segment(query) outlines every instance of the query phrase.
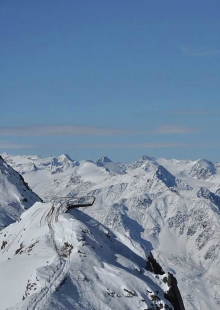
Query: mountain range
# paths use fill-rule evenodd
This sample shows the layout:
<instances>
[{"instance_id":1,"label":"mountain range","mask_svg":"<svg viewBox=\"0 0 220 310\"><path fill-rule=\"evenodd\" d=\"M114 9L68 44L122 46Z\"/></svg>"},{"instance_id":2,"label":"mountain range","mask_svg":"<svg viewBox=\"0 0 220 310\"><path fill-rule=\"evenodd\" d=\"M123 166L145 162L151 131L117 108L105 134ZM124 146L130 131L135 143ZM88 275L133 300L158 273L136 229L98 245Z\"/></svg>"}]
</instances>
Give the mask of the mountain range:
<instances>
[{"instance_id":1,"label":"mountain range","mask_svg":"<svg viewBox=\"0 0 220 310\"><path fill-rule=\"evenodd\" d=\"M105 156L96 161L87 160L77 161L64 154L58 157L41 158L37 156L15 156L3 153L3 166L8 165L18 172L30 187L44 202L37 202L21 215L21 221L10 225L0 232L4 242L12 244L0 257L4 258L3 265L8 264L8 269L14 260L31 260L32 256L37 256L36 264L31 265L24 282L29 280L30 274L39 278L36 288L37 295L33 291L21 301L21 307L33 302L32 297L36 299L35 309L76 309L161 309L156 307L172 307L163 292L167 292L169 287L165 279L172 275L176 277L185 308L191 310L219 309L220 301L220 259L219 254L220 224L220 163L213 163L203 158L195 161L185 160L170 160L145 156L130 164L115 163ZM94 206L60 214L58 223L51 220L52 230L48 225L48 213L55 198L68 196L72 197L92 195L96 198ZM53 281L48 292L48 286L41 283L48 276L45 267L54 274L58 264L63 271L56 281L65 281L56 292L57 286ZM151 269L149 263L151 255L165 274L155 274L155 267ZM82 273L86 280L77 282L73 264L77 264L77 272ZM22 227L28 224L33 234L21 233ZM45 258L45 250L48 254L47 264L38 257L40 252ZM68 259L56 253L69 251L72 249ZM18 292L13 305L17 304L21 298L21 292ZM5 226L11 223L1 216L1 221ZM102 253L103 241L107 250ZM77 253L82 261L75 261ZM42 300L40 290L45 292ZM87 262L83 268L82 260ZM149 296L154 291L155 297ZM96 295L96 301L91 297ZM30 245L33 249L29 253ZM18 250L19 256L14 254ZM131 298L124 298L128 294ZM16 185L20 190L20 185Z\"/></svg>"}]
</instances>

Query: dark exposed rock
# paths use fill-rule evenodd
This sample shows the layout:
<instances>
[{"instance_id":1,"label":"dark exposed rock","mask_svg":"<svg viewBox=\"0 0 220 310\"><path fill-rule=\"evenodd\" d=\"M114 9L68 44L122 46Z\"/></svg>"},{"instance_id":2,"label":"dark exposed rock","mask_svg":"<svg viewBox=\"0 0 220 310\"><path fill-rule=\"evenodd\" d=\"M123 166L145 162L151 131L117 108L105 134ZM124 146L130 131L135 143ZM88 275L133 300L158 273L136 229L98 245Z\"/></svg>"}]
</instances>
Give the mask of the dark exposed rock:
<instances>
[{"instance_id":1,"label":"dark exposed rock","mask_svg":"<svg viewBox=\"0 0 220 310\"><path fill-rule=\"evenodd\" d=\"M165 273L161 266L160 265L153 256L151 252L150 253L146 266L146 269L151 272L158 275L163 275Z\"/></svg>"},{"instance_id":2,"label":"dark exposed rock","mask_svg":"<svg viewBox=\"0 0 220 310\"><path fill-rule=\"evenodd\" d=\"M103 166L103 163L112 163L112 161L106 156L102 156L97 162L98 165Z\"/></svg>"},{"instance_id":3,"label":"dark exposed rock","mask_svg":"<svg viewBox=\"0 0 220 310\"><path fill-rule=\"evenodd\" d=\"M214 204L220 208L220 197L217 195L209 191L207 188L201 187L199 191L197 193L197 197L201 198L201 197L209 200L214 203Z\"/></svg>"},{"instance_id":4,"label":"dark exposed rock","mask_svg":"<svg viewBox=\"0 0 220 310\"><path fill-rule=\"evenodd\" d=\"M180 212L181 211L177 211L176 215L167 219L169 220L167 222L170 229L174 227L175 228L179 228L180 234L182 235L184 231L184 227L186 222L187 222L188 218L188 215Z\"/></svg>"},{"instance_id":5,"label":"dark exposed rock","mask_svg":"<svg viewBox=\"0 0 220 310\"><path fill-rule=\"evenodd\" d=\"M216 174L216 169L215 165L211 162L207 160L203 159L200 159L193 165L189 171L189 175L193 177L195 177L199 179L203 179L205 180L211 177L215 174Z\"/></svg>"},{"instance_id":6,"label":"dark exposed rock","mask_svg":"<svg viewBox=\"0 0 220 310\"><path fill-rule=\"evenodd\" d=\"M181 295L177 285L177 281L175 277L170 273L168 273L168 286L170 287L167 293L165 293L165 298L170 301L174 308L174 310L185 310L185 309Z\"/></svg>"},{"instance_id":7,"label":"dark exposed rock","mask_svg":"<svg viewBox=\"0 0 220 310\"><path fill-rule=\"evenodd\" d=\"M170 273L168 273L168 277L164 277L163 280L170 287L167 293L166 292L164 297L173 305L174 310L185 310L185 309L181 295L177 285L177 281L175 277ZM162 275L166 273L164 271L160 265L153 256L151 251L146 265L146 269L151 272L158 275ZM169 307L169 305L167 309L171 309ZM152 294L151 297L153 296Z\"/></svg>"}]
</instances>

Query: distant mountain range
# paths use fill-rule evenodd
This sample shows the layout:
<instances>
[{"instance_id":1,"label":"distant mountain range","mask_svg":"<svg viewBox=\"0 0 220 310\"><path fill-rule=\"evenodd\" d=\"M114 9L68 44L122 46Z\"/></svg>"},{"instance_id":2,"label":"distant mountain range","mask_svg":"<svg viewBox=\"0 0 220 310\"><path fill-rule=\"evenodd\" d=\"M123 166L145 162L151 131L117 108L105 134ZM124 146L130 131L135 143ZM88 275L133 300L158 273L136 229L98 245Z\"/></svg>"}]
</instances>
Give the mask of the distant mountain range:
<instances>
[{"instance_id":1,"label":"distant mountain range","mask_svg":"<svg viewBox=\"0 0 220 310\"><path fill-rule=\"evenodd\" d=\"M95 227L103 227L118 240L122 240L122 246L126 246L140 257L147 259L151 252L167 275L171 273L177 278L178 284L186 310L194 310L219 309L220 303L220 259L219 255L220 241L220 163L213 163L204 159L200 159L196 161L184 160L169 160L162 158L157 159L145 156L130 164L114 163L108 157L103 157L96 161L86 160L80 162L73 160L67 155L57 157L41 158L37 156L13 156L5 153L1 155L7 163L21 174L32 190L50 205L50 201L55 197L83 195L91 195L97 197L94 206L75 212L74 217L79 216L82 223L89 223L90 231L94 220ZM159 307L159 301L153 305L152 301L144 305L124 304L124 308L119 303L105 308L93 304L92 309L150 309L150 307ZM56 301L61 306L60 296L56 295L49 303L50 306ZM63 220L67 226L74 220L64 216ZM126 268L135 261L127 256ZM117 251L114 243L113 248L117 257ZM160 275L157 283L163 282ZM109 287L110 301L113 299ZM59 234L59 240L65 238ZM102 256L99 261L107 259ZM168 289L161 286L162 291ZM28 210L24 214L32 212ZM84 309L90 309L83 305ZM80 290L78 285L76 291ZM71 235L70 231L65 231ZM59 309L69 309L64 307Z\"/></svg>"}]
</instances>

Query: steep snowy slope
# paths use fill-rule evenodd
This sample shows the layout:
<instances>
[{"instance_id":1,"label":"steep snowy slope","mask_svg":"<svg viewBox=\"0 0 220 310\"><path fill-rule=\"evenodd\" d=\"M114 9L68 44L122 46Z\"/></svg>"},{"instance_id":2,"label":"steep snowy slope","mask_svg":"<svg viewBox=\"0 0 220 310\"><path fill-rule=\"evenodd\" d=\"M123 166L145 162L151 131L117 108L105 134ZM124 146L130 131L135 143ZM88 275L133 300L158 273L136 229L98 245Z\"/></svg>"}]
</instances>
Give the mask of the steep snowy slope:
<instances>
[{"instance_id":1,"label":"steep snowy slope","mask_svg":"<svg viewBox=\"0 0 220 310\"><path fill-rule=\"evenodd\" d=\"M220 163L214 164L206 160L190 161L167 160L163 158L159 159L144 156L139 160L128 165L121 163L117 164L104 157L96 162L90 161L82 161L71 167L61 169L54 173L37 162L49 162L49 159L36 160L37 171L28 171L28 157L22 157L26 162L23 166L25 172L24 177L35 191L45 199L49 199L54 196L94 195L96 199L94 207L83 211L104 225L113 229L119 233L125 235L143 248L149 248L149 241L153 249L153 254L159 261L166 272L170 271L175 273L184 301L187 310L218 310L220 303L220 256L219 252L220 244ZM17 169L20 159L5 154L5 158Z\"/></svg>"},{"instance_id":2,"label":"steep snowy slope","mask_svg":"<svg viewBox=\"0 0 220 310\"><path fill-rule=\"evenodd\" d=\"M4 227L15 221L19 219L20 214L26 209L30 207L37 201L41 201L41 199L34 193L32 191L24 181L24 179L3 160L0 155L0 231Z\"/></svg>"},{"instance_id":3,"label":"steep snowy slope","mask_svg":"<svg viewBox=\"0 0 220 310\"><path fill-rule=\"evenodd\" d=\"M0 310L31 309L47 310L62 309L106 310L115 309L119 310L130 309L169 309L173 309L169 301L164 298L164 294L169 288L166 281L167 274L157 275L146 270L147 257L150 252L150 246L143 248L130 238L106 227L87 215L78 210L72 210L67 214L60 214L57 219L56 214L59 204L53 206L49 203L37 203L31 208L22 214L21 221L13 224L3 230L0 234L0 242L1 246L0 253L0 291L1 295Z\"/></svg>"}]
</instances>

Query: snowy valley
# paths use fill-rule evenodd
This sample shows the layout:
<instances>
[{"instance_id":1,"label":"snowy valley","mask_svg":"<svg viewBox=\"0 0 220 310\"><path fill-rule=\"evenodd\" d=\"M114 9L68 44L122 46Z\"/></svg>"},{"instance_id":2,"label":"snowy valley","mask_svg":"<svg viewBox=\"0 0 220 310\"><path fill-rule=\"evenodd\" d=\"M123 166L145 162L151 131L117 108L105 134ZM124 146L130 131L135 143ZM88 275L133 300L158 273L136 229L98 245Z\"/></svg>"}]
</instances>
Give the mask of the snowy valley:
<instances>
[{"instance_id":1,"label":"snowy valley","mask_svg":"<svg viewBox=\"0 0 220 310\"><path fill-rule=\"evenodd\" d=\"M78 162L65 155L57 157L41 158L37 156L14 156L4 153L1 165L1 202L2 208L0 219L2 226L8 226L0 232L0 278L1 310L12 309L144 309L172 309L172 306L163 294L169 290L167 280L169 272L176 277L186 310L217 310L220 306L220 259L219 254L220 242L220 163L215 163L202 159L195 161L167 160L163 158L158 159L145 156L132 164L114 163L108 157L103 157L96 161L86 160ZM94 196L96 200L94 206L59 214L59 221L55 221L51 208L54 197L81 196ZM147 268L147 262L151 252L166 273L159 275ZM27 198L22 190L23 183L14 182L17 175L15 169L30 187ZM13 221L18 220L21 214L21 220L13 224L5 219L6 212ZM9 203L15 214L8 211ZM26 198L30 204L23 207ZM33 199L31 190L37 194ZM19 199L14 195L19 192ZM40 196L45 203L40 202ZM58 209L58 202L54 207Z\"/></svg>"}]
</instances>

